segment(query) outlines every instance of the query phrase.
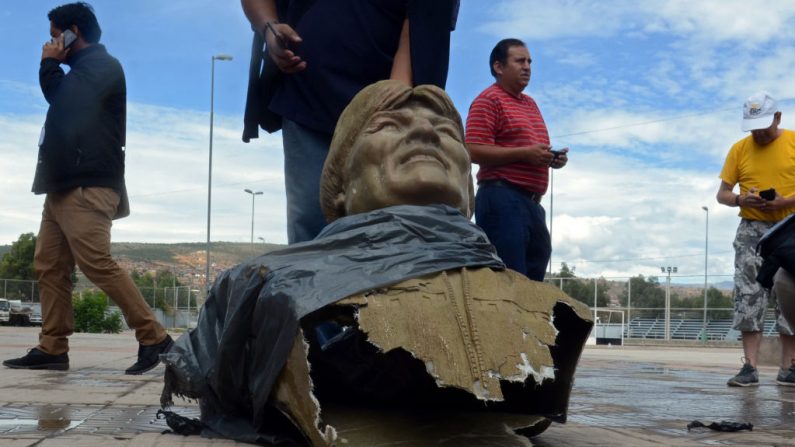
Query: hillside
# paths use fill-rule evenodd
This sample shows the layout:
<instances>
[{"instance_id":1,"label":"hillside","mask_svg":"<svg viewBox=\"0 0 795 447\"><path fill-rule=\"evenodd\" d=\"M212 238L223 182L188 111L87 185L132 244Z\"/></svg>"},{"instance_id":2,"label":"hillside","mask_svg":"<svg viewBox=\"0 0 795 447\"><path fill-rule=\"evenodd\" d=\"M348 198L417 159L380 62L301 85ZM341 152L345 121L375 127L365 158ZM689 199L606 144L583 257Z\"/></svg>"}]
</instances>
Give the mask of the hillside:
<instances>
[{"instance_id":1,"label":"hillside","mask_svg":"<svg viewBox=\"0 0 795 447\"><path fill-rule=\"evenodd\" d=\"M183 283L199 287L203 284L203 279L206 268L206 244L202 242L165 244L147 243L117 242L112 244L112 253L125 270L136 270L140 272L151 272L166 270L174 272ZM212 274L213 278L225 270L248 259L287 246L278 244L213 242L211 248ZM699 284L672 284L670 288L683 297L703 297L703 286ZM626 281L608 281L608 297L612 303L617 304L619 295L626 289ZM733 284L730 280L709 285L724 291L731 291ZM0 257L11 249L11 245L0 245Z\"/></svg>"},{"instance_id":2,"label":"hillside","mask_svg":"<svg viewBox=\"0 0 795 447\"><path fill-rule=\"evenodd\" d=\"M206 243L186 243L164 244L119 242L112 243L111 250L114 257L122 267L128 270L136 270L140 272L155 272L165 270L173 272L182 283L199 288L203 287L206 268ZM215 277L225 270L248 259L286 246L277 244L260 244L221 242L212 242L210 254L211 262L211 277Z\"/></svg>"}]
</instances>

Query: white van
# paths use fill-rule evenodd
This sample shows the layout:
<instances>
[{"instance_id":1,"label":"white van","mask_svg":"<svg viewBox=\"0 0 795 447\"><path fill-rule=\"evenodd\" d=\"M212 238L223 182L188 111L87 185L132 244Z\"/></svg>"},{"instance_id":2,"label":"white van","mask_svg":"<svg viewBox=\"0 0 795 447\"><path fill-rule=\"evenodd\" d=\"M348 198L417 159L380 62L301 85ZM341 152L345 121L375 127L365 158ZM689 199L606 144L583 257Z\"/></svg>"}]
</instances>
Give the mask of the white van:
<instances>
[{"instance_id":1,"label":"white van","mask_svg":"<svg viewBox=\"0 0 795 447\"><path fill-rule=\"evenodd\" d=\"M10 304L8 300L0 297L0 324L8 324L10 317Z\"/></svg>"}]
</instances>

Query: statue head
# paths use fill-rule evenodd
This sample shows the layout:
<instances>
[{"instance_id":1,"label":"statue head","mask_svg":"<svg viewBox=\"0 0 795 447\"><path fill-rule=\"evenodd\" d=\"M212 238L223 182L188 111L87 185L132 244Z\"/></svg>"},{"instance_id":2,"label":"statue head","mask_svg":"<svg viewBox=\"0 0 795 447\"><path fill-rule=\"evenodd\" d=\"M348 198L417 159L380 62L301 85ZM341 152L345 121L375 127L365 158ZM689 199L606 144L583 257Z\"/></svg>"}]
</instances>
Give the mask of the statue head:
<instances>
[{"instance_id":1,"label":"statue head","mask_svg":"<svg viewBox=\"0 0 795 447\"><path fill-rule=\"evenodd\" d=\"M390 206L407 204L416 205L445 204L459 209L468 218L472 214L474 198L470 159L464 143L464 132L461 119L448 95L438 87L427 85L411 88L400 82L387 80L368 86L355 96L339 118L322 174L320 189L320 201L326 220L330 222L340 217Z\"/></svg>"}]
</instances>

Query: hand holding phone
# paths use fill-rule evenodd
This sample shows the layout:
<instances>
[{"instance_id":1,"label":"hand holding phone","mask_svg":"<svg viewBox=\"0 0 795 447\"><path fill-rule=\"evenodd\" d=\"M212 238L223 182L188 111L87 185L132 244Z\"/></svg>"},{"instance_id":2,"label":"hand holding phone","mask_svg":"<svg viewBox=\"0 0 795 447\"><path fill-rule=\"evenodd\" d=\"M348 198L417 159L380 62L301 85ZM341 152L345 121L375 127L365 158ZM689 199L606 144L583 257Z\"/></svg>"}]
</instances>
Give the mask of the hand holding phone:
<instances>
[{"instance_id":1,"label":"hand holding phone","mask_svg":"<svg viewBox=\"0 0 795 447\"><path fill-rule=\"evenodd\" d=\"M295 46L301 43L301 38L289 25L282 23L278 23L266 22L263 35L265 37L268 54L280 71L290 74L298 72L306 68L306 62L302 58L295 54Z\"/></svg>"},{"instance_id":2,"label":"hand holding phone","mask_svg":"<svg viewBox=\"0 0 795 447\"><path fill-rule=\"evenodd\" d=\"M567 154L569 150L568 146L558 150L550 149L550 152L553 156L549 163L550 167L557 169L561 168L565 166L567 162Z\"/></svg>"},{"instance_id":3,"label":"hand holding phone","mask_svg":"<svg viewBox=\"0 0 795 447\"><path fill-rule=\"evenodd\" d=\"M58 61L63 62L66 58L70 50L69 46L70 46L76 41L77 37L73 31L67 29L58 36L52 38L43 45L42 52L42 60L49 58L57 59Z\"/></svg>"}]
</instances>

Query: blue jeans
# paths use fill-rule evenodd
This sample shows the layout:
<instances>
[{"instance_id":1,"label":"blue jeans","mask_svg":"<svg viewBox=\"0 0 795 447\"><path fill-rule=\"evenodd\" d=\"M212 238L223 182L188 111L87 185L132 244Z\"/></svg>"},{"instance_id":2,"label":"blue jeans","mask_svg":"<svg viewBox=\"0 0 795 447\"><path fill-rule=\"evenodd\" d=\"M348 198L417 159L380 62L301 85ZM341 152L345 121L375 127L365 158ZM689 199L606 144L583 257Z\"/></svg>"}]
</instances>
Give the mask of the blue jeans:
<instances>
[{"instance_id":1,"label":"blue jeans","mask_svg":"<svg viewBox=\"0 0 795 447\"><path fill-rule=\"evenodd\" d=\"M550 237L545 221L545 212L542 206L517 188L501 184L485 182L478 187L475 212L476 222L485 232L496 249L498 254L509 268L523 274L532 280L543 281L551 254L551 244Z\"/></svg>"},{"instance_id":2,"label":"blue jeans","mask_svg":"<svg viewBox=\"0 0 795 447\"><path fill-rule=\"evenodd\" d=\"M321 174L331 141L332 135L314 131L289 120L283 119L282 135L283 139L285 182L287 209L287 223L288 243L292 244L314 239L326 224L319 202L319 186Z\"/></svg>"}]
</instances>

